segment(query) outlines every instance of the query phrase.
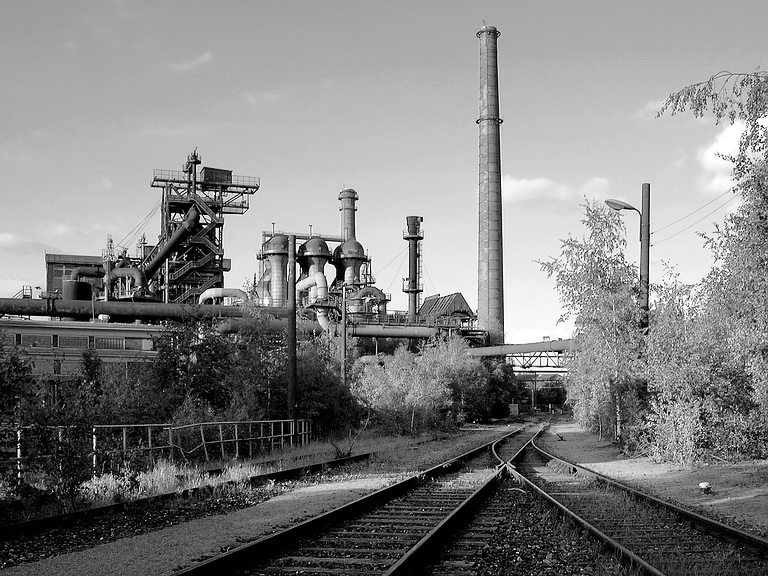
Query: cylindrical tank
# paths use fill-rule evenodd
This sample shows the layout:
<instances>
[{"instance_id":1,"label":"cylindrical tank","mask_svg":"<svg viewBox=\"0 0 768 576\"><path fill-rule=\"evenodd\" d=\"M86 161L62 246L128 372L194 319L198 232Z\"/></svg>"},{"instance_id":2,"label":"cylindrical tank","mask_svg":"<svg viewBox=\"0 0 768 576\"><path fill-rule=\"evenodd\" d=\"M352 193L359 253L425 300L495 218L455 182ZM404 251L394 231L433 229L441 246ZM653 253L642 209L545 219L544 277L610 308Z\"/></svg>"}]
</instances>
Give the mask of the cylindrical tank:
<instances>
[{"instance_id":1,"label":"cylindrical tank","mask_svg":"<svg viewBox=\"0 0 768 576\"><path fill-rule=\"evenodd\" d=\"M336 280L343 280L346 285L351 286L356 284L360 284L360 268L363 262L368 261L363 246L355 240L348 240L336 248L333 255L334 263L337 271Z\"/></svg>"},{"instance_id":2,"label":"cylindrical tank","mask_svg":"<svg viewBox=\"0 0 768 576\"><path fill-rule=\"evenodd\" d=\"M93 286L86 281L62 279L62 300L92 300Z\"/></svg>"},{"instance_id":3,"label":"cylindrical tank","mask_svg":"<svg viewBox=\"0 0 768 576\"><path fill-rule=\"evenodd\" d=\"M358 199L358 193L353 189L344 189L339 194L341 218L341 237L347 240L356 239L355 220L356 202Z\"/></svg>"},{"instance_id":4,"label":"cylindrical tank","mask_svg":"<svg viewBox=\"0 0 768 576\"><path fill-rule=\"evenodd\" d=\"M314 281L315 277L319 273L324 275L325 266L330 260L332 256L329 247L323 238L315 237L309 239L300 246L297 251L297 261L301 267L303 274ZM314 283L310 289L310 300L314 301L318 298L316 282Z\"/></svg>"},{"instance_id":5,"label":"cylindrical tank","mask_svg":"<svg viewBox=\"0 0 768 576\"><path fill-rule=\"evenodd\" d=\"M499 109L497 49L498 30L492 26L484 26L477 34L480 43L479 102L479 117L477 121L479 128L479 204L478 269L478 325L488 331L492 344L503 343L504 335L503 269L501 183L500 126L502 122Z\"/></svg>"},{"instance_id":6,"label":"cylindrical tank","mask_svg":"<svg viewBox=\"0 0 768 576\"><path fill-rule=\"evenodd\" d=\"M268 260L270 267L270 277L269 286L270 300L269 305L275 307L281 307L285 305L287 294L287 280L286 280L288 256L288 237L282 234L277 234L264 243L262 250L262 256Z\"/></svg>"}]
</instances>

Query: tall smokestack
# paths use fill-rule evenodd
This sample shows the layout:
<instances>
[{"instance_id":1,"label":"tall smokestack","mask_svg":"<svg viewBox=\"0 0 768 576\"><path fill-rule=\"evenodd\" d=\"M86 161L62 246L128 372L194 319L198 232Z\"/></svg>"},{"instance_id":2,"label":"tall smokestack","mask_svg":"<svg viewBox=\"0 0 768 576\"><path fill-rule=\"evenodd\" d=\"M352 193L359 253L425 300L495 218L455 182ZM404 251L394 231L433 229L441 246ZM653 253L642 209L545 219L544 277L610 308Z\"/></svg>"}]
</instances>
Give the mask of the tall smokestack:
<instances>
[{"instance_id":1,"label":"tall smokestack","mask_svg":"<svg viewBox=\"0 0 768 576\"><path fill-rule=\"evenodd\" d=\"M403 292L408 294L409 298L408 313L409 320L415 321L417 317L419 301L419 296L422 291L420 280L420 254L419 243L424 237L421 227L421 223L424 219L420 216L406 216L407 229L403 232L403 238L409 242L409 277L403 280Z\"/></svg>"},{"instance_id":2,"label":"tall smokestack","mask_svg":"<svg viewBox=\"0 0 768 576\"><path fill-rule=\"evenodd\" d=\"M501 184L500 133L501 120L499 112L497 52L497 38L501 35L494 26L485 26L476 34L480 41L479 104L479 190L478 284L478 325L488 331L492 344L503 343L504 337L503 263Z\"/></svg>"},{"instance_id":3,"label":"tall smokestack","mask_svg":"<svg viewBox=\"0 0 768 576\"><path fill-rule=\"evenodd\" d=\"M341 237L347 240L352 240L356 239L355 220L356 202L358 199L358 195L354 189L344 189L339 194L341 218Z\"/></svg>"}]
</instances>

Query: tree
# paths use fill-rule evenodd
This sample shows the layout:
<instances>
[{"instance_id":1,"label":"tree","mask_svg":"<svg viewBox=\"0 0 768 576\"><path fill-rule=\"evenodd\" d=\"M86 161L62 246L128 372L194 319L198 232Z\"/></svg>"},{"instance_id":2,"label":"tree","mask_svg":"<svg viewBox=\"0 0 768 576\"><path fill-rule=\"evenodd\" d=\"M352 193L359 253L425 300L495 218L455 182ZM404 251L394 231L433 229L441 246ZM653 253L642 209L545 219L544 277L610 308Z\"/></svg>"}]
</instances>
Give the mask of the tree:
<instances>
[{"instance_id":1,"label":"tree","mask_svg":"<svg viewBox=\"0 0 768 576\"><path fill-rule=\"evenodd\" d=\"M7 417L18 423L18 410L20 402L24 395L31 393L32 385L34 381L32 374L32 367L28 358L21 349L14 346L2 346L2 334L0 334L0 419Z\"/></svg>"},{"instance_id":2,"label":"tree","mask_svg":"<svg viewBox=\"0 0 768 576\"><path fill-rule=\"evenodd\" d=\"M487 382L487 373L479 360L467 354L468 344L458 336L444 341L437 341L422 349L420 354L411 353L404 347L398 348L393 355L384 357L383 362L364 365L358 368L352 384L352 393L363 405L377 414L382 422L398 431L413 433L422 425L433 428L455 421L465 420L469 399L480 394Z\"/></svg>"},{"instance_id":3,"label":"tree","mask_svg":"<svg viewBox=\"0 0 768 576\"><path fill-rule=\"evenodd\" d=\"M562 241L561 256L540 263L542 270L554 280L565 310L562 320L572 317L575 321L574 342L565 383L569 400L574 405L574 414L580 425L618 440L622 438L624 420L635 415L626 413L628 406L634 405L637 389L638 360L642 349L642 334L639 329L640 313L638 304L639 288L636 269L625 260L626 236L623 223L618 214L595 202L584 201L585 216L582 221L588 233L581 241L571 237Z\"/></svg>"},{"instance_id":4,"label":"tree","mask_svg":"<svg viewBox=\"0 0 768 576\"><path fill-rule=\"evenodd\" d=\"M697 402L704 422L700 434L702 444L697 449L734 455L763 457L768 451L765 439L768 434L768 129L764 120L768 111L768 73L758 71L745 74L721 72L700 83L691 85L669 96L659 112L675 114L689 111L698 118L712 112L716 123L726 120L743 124L737 154L723 157L732 163L733 193L740 197L741 204L736 211L726 216L723 225L704 238L715 259L715 265L698 287L700 302L693 319L707 334L705 350L712 350L710 358L697 357L691 369L703 370L707 386L704 392L686 391L685 400L692 404Z\"/></svg>"}]
</instances>

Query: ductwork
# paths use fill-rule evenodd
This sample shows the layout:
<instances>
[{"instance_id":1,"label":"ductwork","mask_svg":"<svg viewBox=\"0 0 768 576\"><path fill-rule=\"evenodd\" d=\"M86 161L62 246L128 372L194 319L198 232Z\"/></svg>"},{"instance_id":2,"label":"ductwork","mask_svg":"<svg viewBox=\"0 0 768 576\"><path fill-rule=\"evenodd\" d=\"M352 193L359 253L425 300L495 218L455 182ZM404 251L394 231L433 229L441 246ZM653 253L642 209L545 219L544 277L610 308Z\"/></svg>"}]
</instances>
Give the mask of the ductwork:
<instances>
[{"instance_id":1,"label":"ductwork","mask_svg":"<svg viewBox=\"0 0 768 576\"><path fill-rule=\"evenodd\" d=\"M203 305L206 301L218 298L231 297L239 298L245 301L248 300L248 296L243 290L232 288L211 288L206 290L199 296L198 303Z\"/></svg>"},{"instance_id":2,"label":"ductwork","mask_svg":"<svg viewBox=\"0 0 768 576\"><path fill-rule=\"evenodd\" d=\"M327 279L324 273L318 271L315 275L315 283L317 290L317 300L324 300L328 298L328 286ZM328 331L330 326L330 322L327 309L323 308L317 308L316 311L317 320L324 331Z\"/></svg>"},{"instance_id":3,"label":"ductwork","mask_svg":"<svg viewBox=\"0 0 768 576\"><path fill-rule=\"evenodd\" d=\"M99 278L105 276L105 270L103 266L80 266L72 269L69 276L71 280L78 280L82 277Z\"/></svg>"},{"instance_id":4,"label":"ductwork","mask_svg":"<svg viewBox=\"0 0 768 576\"><path fill-rule=\"evenodd\" d=\"M438 333L438 329L434 327L418 326L400 326L378 325L353 324L348 327L348 332L349 336L368 337L407 338L430 338L434 336Z\"/></svg>"},{"instance_id":5,"label":"ductwork","mask_svg":"<svg viewBox=\"0 0 768 576\"><path fill-rule=\"evenodd\" d=\"M222 334L231 334L240 332L245 325L246 319L242 318L230 318L223 321L216 326L216 330ZM260 323L273 330L283 330L287 329L287 318L275 318L273 319L262 319ZM322 329L318 323L301 323L301 332L309 332L318 335L322 334Z\"/></svg>"},{"instance_id":6,"label":"ductwork","mask_svg":"<svg viewBox=\"0 0 768 576\"><path fill-rule=\"evenodd\" d=\"M101 301L83 300L66 300L50 298L42 299L24 299L2 298L0 302L0 314L27 316L67 317L89 320L101 314L107 314L114 320L131 322L135 320L180 320L196 316L208 318L217 317L236 318L245 316L240 306L228 306L212 305L197 307L184 304L173 304L138 302ZM274 317L288 317L286 308L262 307L261 310Z\"/></svg>"},{"instance_id":7,"label":"ductwork","mask_svg":"<svg viewBox=\"0 0 768 576\"><path fill-rule=\"evenodd\" d=\"M131 267L121 267L112 269L109 274L110 284L119 278L132 278L136 287L144 287L146 284L146 280L143 272L139 268Z\"/></svg>"},{"instance_id":8,"label":"ductwork","mask_svg":"<svg viewBox=\"0 0 768 576\"><path fill-rule=\"evenodd\" d=\"M539 342L518 344L507 344L494 346L471 348L467 351L469 355L478 357L495 356L504 356L512 354L519 354L533 352L566 352L572 348L573 342L571 339L560 339L558 340L548 340Z\"/></svg>"},{"instance_id":9,"label":"ductwork","mask_svg":"<svg viewBox=\"0 0 768 576\"><path fill-rule=\"evenodd\" d=\"M144 272L147 279L151 279L164 263L179 243L188 236L199 222L200 214L196 207L192 206L187 214L185 219L176 230L170 238L160 249L157 254L149 264L145 267Z\"/></svg>"}]
</instances>

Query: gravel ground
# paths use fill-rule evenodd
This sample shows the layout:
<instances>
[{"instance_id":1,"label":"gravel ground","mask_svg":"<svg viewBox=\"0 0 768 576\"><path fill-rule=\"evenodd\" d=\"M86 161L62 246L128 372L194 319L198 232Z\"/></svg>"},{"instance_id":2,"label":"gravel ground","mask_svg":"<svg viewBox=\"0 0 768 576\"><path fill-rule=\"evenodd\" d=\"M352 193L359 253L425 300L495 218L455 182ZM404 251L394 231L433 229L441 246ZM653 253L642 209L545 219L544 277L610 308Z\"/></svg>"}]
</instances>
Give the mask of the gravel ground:
<instances>
[{"instance_id":1,"label":"gravel ground","mask_svg":"<svg viewBox=\"0 0 768 576\"><path fill-rule=\"evenodd\" d=\"M581 529L567 522L548 505L530 492L514 488L512 482L508 482L498 495L499 504L508 509L507 515L508 521L479 552L480 557L476 565L476 576L499 576L508 574L538 576L618 576L627 572L612 555L602 554L597 544Z\"/></svg>"},{"instance_id":2,"label":"gravel ground","mask_svg":"<svg viewBox=\"0 0 768 576\"><path fill-rule=\"evenodd\" d=\"M312 482L293 483L278 495L241 509L235 500L219 508L215 503L201 504L196 512L186 511L187 517L174 518L171 512L163 512L167 522L152 520L153 530L147 533L144 521L132 521L128 527L116 517L93 529L91 536L79 536L75 529L60 535L64 545L58 548L51 543L31 544L34 539L16 541L10 548L15 558L24 557L24 563L0 571L3 576L20 575L51 576L70 575L115 575L128 576L169 575L182 568L339 506L390 483L406 471L415 472L467 451L471 447L509 431L508 427L479 427L458 437L403 439L391 443L392 449L373 460L362 475L362 467L357 466ZM9 548L0 548L0 563L11 562ZM40 560L46 546L57 555ZM111 531L118 539L107 542ZM103 536L106 543L93 545Z\"/></svg>"}]
</instances>

